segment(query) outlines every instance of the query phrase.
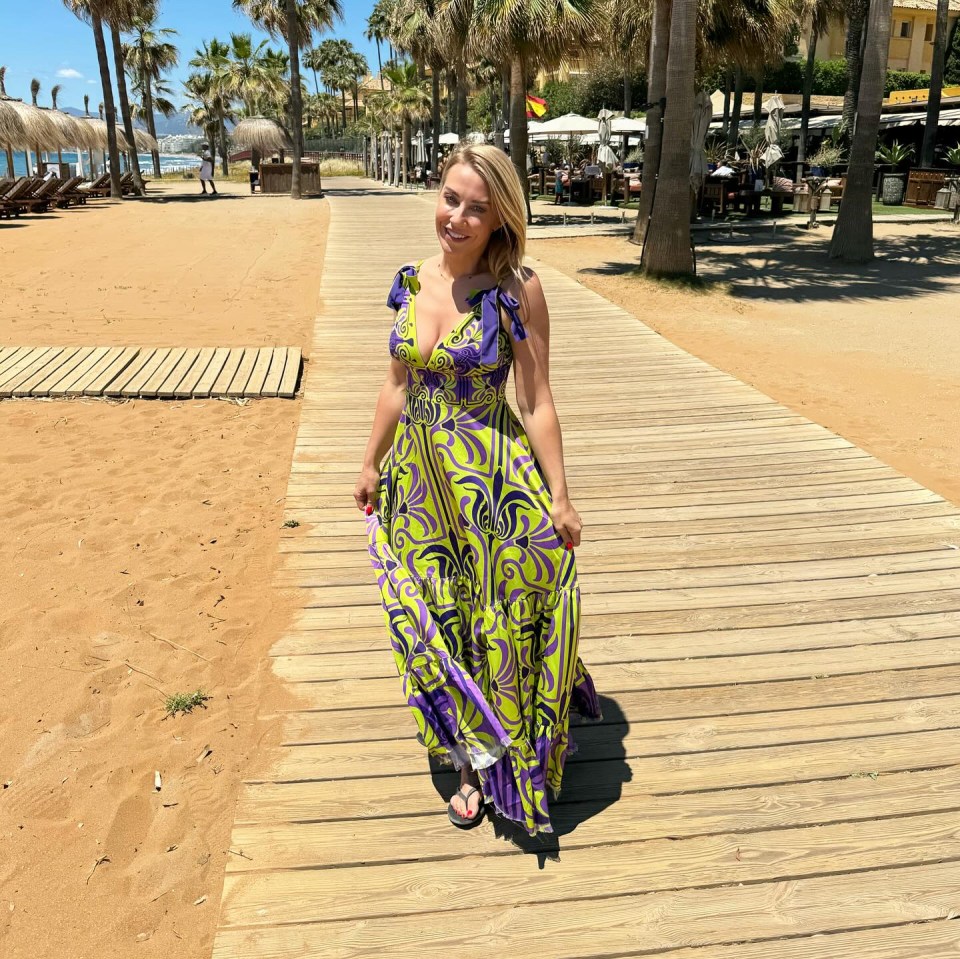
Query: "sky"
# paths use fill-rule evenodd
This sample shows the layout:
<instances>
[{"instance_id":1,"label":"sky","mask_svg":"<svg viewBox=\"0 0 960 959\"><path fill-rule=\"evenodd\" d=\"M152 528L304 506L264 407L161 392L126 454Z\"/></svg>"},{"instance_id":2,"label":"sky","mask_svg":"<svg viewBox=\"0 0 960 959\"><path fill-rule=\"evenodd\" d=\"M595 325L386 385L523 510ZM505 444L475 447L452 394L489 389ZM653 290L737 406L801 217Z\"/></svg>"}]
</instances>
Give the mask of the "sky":
<instances>
[{"instance_id":1,"label":"sky","mask_svg":"<svg viewBox=\"0 0 960 959\"><path fill-rule=\"evenodd\" d=\"M82 108L84 94L91 94L91 111L103 99L92 31L66 9L62 0L0 0L0 65L7 65L6 85L8 96L30 100L30 79L37 78L42 84L39 102L49 106L49 88L58 83L64 86L58 100L58 106ZM161 0L159 25L177 30L180 36L173 38L181 53L181 64L171 75L179 103L180 84L190 71L188 62L204 41L215 37L227 41L231 32L256 32L247 19L233 10L231 0ZM342 0L345 20L329 35L349 39L376 71L376 48L363 37L367 19L375 0Z\"/></svg>"}]
</instances>

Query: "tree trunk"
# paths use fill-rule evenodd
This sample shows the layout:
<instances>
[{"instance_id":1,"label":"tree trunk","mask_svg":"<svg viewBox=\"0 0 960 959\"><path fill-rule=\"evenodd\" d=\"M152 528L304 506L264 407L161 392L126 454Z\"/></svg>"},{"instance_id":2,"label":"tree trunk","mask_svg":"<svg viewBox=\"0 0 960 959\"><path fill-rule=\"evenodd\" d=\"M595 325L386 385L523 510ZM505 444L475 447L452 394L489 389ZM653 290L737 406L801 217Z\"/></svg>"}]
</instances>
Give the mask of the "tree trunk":
<instances>
[{"instance_id":1,"label":"tree trunk","mask_svg":"<svg viewBox=\"0 0 960 959\"><path fill-rule=\"evenodd\" d=\"M734 94L729 127L727 135L727 146L735 148L739 140L739 133L742 105L744 81L744 74L741 66L736 66L734 74Z\"/></svg>"},{"instance_id":2,"label":"tree trunk","mask_svg":"<svg viewBox=\"0 0 960 959\"><path fill-rule=\"evenodd\" d=\"M346 96L345 89L340 89L342 100L341 111L342 127L345 132L347 123L346 118Z\"/></svg>"},{"instance_id":3,"label":"tree trunk","mask_svg":"<svg viewBox=\"0 0 960 959\"><path fill-rule=\"evenodd\" d=\"M430 166L435 175L439 169L439 155L440 145L439 140L442 128L441 105L441 82L439 65L434 64L432 68L431 85L431 117L432 133L431 156Z\"/></svg>"},{"instance_id":4,"label":"tree trunk","mask_svg":"<svg viewBox=\"0 0 960 959\"><path fill-rule=\"evenodd\" d=\"M448 69L447 74L447 126L449 131L454 131L456 126L455 121L457 96L455 75L453 69Z\"/></svg>"},{"instance_id":5,"label":"tree trunk","mask_svg":"<svg viewBox=\"0 0 960 959\"><path fill-rule=\"evenodd\" d=\"M127 88L120 34L118 29L111 25L110 28L114 60L117 76L117 85L125 136L130 145L129 161L131 165L136 192L140 195L144 195L145 190L139 164L139 158L136 144Z\"/></svg>"},{"instance_id":6,"label":"tree trunk","mask_svg":"<svg viewBox=\"0 0 960 959\"><path fill-rule=\"evenodd\" d=\"M112 83L103 29L102 19L96 15L91 15L91 19L94 35L103 92L104 116L107 127L110 170L111 197L122 197L120 163L120 155L116 133L116 108L113 94Z\"/></svg>"},{"instance_id":7,"label":"tree trunk","mask_svg":"<svg viewBox=\"0 0 960 959\"><path fill-rule=\"evenodd\" d=\"M505 63L501 70L501 115L505 130L511 114L510 98L511 68L509 63ZM502 136L500 146L503 147L504 138Z\"/></svg>"},{"instance_id":8,"label":"tree trunk","mask_svg":"<svg viewBox=\"0 0 960 959\"><path fill-rule=\"evenodd\" d=\"M409 173L408 166L411 143L411 124L409 119L404 118L402 126L402 182L404 187L409 186Z\"/></svg>"},{"instance_id":9,"label":"tree trunk","mask_svg":"<svg viewBox=\"0 0 960 959\"><path fill-rule=\"evenodd\" d=\"M525 64L522 56L515 53L511 59L510 88L511 99L510 128L511 135L510 146L510 154L526 199L527 215L527 222L532 224L532 214L529 201L529 193L526 164L528 148L528 129L526 113L525 84Z\"/></svg>"},{"instance_id":10,"label":"tree trunk","mask_svg":"<svg viewBox=\"0 0 960 959\"><path fill-rule=\"evenodd\" d=\"M755 76L755 87L753 109L753 122L755 126L760 125L762 118L763 84L764 82L764 72L761 68Z\"/></svg>"},{"instance_id":11,"label":"tree trunk","mask_svg":"<svg viewBox=\"0 0 960 959\"><path fill-rule=\"evenodd\" d=\"M632 84L633 76L632 63L629 56L623 65L623 102L624 116L630 119L632 111Z\"/></svg>"},{"instance_id":12,"label":"tree trunk","mask_svg":"<svg viewBox=\"0 0 960 959\"><path fill-rule=\"evenodd\" d=\"M382 92L385 91L385 83L383 75L383 71L381 55L381 43L379 38L377 38L376 43L378 67L380 83Z\"/></svg>"},{"instance_id":13,"label":"tree trunk","mask_svg":"<svg viewBox=\"0 0 960 959\"><path fill-rule=\"evenodd\" d=\"M666 83L667 108L663 126L660 172L641 260L646 272L655 276L692 274L693 270L690 228L690 155L694 105L694 78L696 55L697 0L673 0L671 15Z\"/></svg>"},{"instance_id":14,"label":"tree trunk","mask_svg":"<svg viewBox=\"0 0 960 959\"><path fill-rule=\"evenodd\" d=\"M830 247L830 257L853 263L864 263L873 259L872 189L876 147L886 74L892 13L894 0L872 0L866 30L866 43L856 111L856 126L851 146L847 180Z\"/></svg>"},{"instance_id":15,"label":"tree trunk","mask_svg":"<svg viewBox=\"0 0 960 959\"><path fill-rule=\"evenodd\" d=\"M725 141L728 137L730 120L731 104L731 99L733 84L733 78L731 70L726 70L724 76L724 93L723 110L721 132L721 139Z\"/></svg>"},{"instance_id":16,"label":"tree trunk","mask_svg":"<svg viewBox=\"0 0 960 959\"><path fill-rule=\"evenodd\" d=\"M653 105L646 115L646 132L641 191L638 215L630 242L643 245L647 230L656 191L661 159L664 115L659 102L666 95L667 63L671 39L670 28L672 9L672 0L654 0L648 75L648 101ZM625 201L629 199L629 192L625 181Z\"/></svg>"},{"instance_id":17,"label":"tree trunk","mask_svg":"<svg viewBox=\"0 0 960 959\"><path fill-rule=\"evenodd\" d=\"M921 165L925 167L933 166L935 159L935 149L942 93L945 51L948 31L949 0L938 0L931 69L931 79L921 155Z\"/></svg>"},{"instance_id":18,"label":"tree trunk","mask_svg":"<svg viewBox=\"0 0 960 959\"><path fill-rule=\"evenodd\" d=\"M818 32L814 28L811 33L805 66L802 95L802 104L797 163L795 181L800 184L803 174L803 167L806 156L806 144L808 133L810 114L812 90L814 77L816 46L819 38Z\"/></svg>"},{"instance_id":19,"label":"tree trunk","mask_svg":"<svg viewBox=\"0 0 960 959\"><path fill-rule=\"evenodd\" d=\"M221 113L218 132L220 142L221 156L221 165L222 175L225 177L229 176L228 140L225 119Z\"/></svg>"},{"instance_id":20,"label":"tree trunk","mask_svg":"<svg viewBox=\"0 0 960 959\"><path fill-rule=\"evenodd\" d=\"M865 22L870 0L853 0L849 7L844 56L847 64L848 78L842 113L842 119L848 134L852 133L855 114L857 109L862 63L862 42Z\"/></svg>"},{"instance_id":21,"label":"tree trunk","mask_svg":"<svg viewBox=\"0 0 960 959\"><path fill-rule=\"evenodd\" d=\"M291 199L300 199L302 195L302 169L301 162L302 158L303 112L302 93L300 71L300 57L298 33L297 0L286 0L286 23L288 39L290 64L291 110L293 131Z\"/></svg>"},{"instance_id":22,"label":"tree trunk","mask_svg":"<svg viewBox=\"0 0 960 959\"><path fill-rule=\"evenodd\" d=\"M156 126L153 106L152 79L147 71L143 71L142 82L144 93L144 109L148 132L156 140ZM162 178L162 171L160 163L159 150L151 150L154 177Z\"/></svg>"},{"instance_id":23,"label":"tree trunk","mask_svg":"<svg viewBox=\"0 0 960 959\"><path fill-rule=\"evenodd\" d=\"M468 131L468 125L467 121L468 111L467 91L468 85L466 73L466 64L461 60L457 61L457 96L456 131L461 138L465 137Z\"/></svg>"}]
</instances>

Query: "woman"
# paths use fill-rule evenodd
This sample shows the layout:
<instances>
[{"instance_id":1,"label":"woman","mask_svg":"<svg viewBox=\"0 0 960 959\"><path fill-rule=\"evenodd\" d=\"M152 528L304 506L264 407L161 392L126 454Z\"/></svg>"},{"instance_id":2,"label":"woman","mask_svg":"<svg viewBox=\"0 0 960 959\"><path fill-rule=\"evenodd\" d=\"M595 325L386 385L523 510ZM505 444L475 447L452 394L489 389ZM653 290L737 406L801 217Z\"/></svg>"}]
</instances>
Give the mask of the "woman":
<instances>
[{"instance_id":1,"label":"woman","mask_svg":"<svg viewBox=\"0 0 960 959\"><path fill-rule=\"evenodd\" d=\"M354 494L356 505L367 513L370 553L378 578L390 639L407 698L428 753L459 768L461 787L448 806L449 819L460 828L478 824L487 805L533 834L552 831L546 789L558 796L565 760L575 747L567 729L570 707L589 719L600 719L599 701L591 679L577 655L580 602L573 548L580 544L582 522L569 497L564 472L561 435L548 380L549 322L543 292L536 274L522 267L525 239L525 200L511 160L494 147L467 145L447 159L434 217L440 253L398 272L387 301L397 315L390 339L390 361ZM506 381L513 367L522 425L505 401Z\"/></svg>"},{"instance_id":2,"label":"woman","mask_svg":"<svg viewBox=\"0 0 960 959\"><path fill-rule=\"evenodd\" d=\"M207 194L206 184L209 182L213 196L218 194L214 183L214 167L213 158L208 144L205 143L201 145L201 164L199 177L203 194Z\"/></svg>"}]
</instances>

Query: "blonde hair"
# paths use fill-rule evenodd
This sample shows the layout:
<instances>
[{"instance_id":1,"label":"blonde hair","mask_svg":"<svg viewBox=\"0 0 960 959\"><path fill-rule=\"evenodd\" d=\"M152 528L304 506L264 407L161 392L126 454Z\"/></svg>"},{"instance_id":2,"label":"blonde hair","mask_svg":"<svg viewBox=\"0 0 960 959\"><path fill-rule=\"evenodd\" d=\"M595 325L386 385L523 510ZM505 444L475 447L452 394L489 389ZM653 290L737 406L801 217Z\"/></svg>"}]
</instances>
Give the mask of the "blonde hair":
<instances>
[{"instance_id":1,"label":"blonde hair","mask_svg":"<svg viewBox=\"0 0 960 959\"><path fill-rule=\"evenodd\" d=\"M440 185L442 189L451 170L458 164L467 164L482 178L489 190L491 206L502 225L490 237L485 253L489 271L501 285L512 279L516 279L521 296L524 290L523 262L526 239L526 203L522 185L512 162L503 151L493 146L482 144L465 144L456 148L450 155L444 167Z\"/></svg>"}]
</instances>

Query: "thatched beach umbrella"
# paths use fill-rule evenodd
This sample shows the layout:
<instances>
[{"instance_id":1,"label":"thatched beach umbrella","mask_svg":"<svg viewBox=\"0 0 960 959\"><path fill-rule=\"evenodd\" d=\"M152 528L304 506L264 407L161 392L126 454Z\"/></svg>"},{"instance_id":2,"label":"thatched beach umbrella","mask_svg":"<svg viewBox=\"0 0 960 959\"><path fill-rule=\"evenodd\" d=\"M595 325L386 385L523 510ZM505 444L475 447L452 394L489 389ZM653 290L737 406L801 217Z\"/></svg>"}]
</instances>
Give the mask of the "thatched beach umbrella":
<instances>
[{"instance_id":1,"label":"thatched beach umbrella","mask_svg":"<svg viewBox=\"0 0 960 959\"><path fill-rule=\"evenodd\" d=\"M138 153L150 153L155 151L159 151L159 143L150 134L143 130L138 128L134 128L134 136Z\"/></svg>"},{"instance_id":2,"label":"thatched beach umbrella","mask_svg":"<svg viewBox=\"0 0 960 959\"><path fill-rule=\"evenodd\" d=\"M231 134L231 138L234 144L241 149L248 149L263 154L271 154L275 152L292 149L292 144L286 130L276 121L260 116L243 118L237 125Z\"/></svg>"},{"instance_id":3,"label":"thatched beach umbrella","mask_svg":"<svg viewBox=\"0 0 960 959\"><path fill-rule=\"evenodd\" d=\"M14 177L13 164L13 146L22 142L26 135L19 114L9 106L9 100L0 99L0 144L5 150L8 168L7 173L9 177Z\"/></svg>"},{"instance_id":4,"label":"thatched beach umbrella","mask_svg":"<svg viewBox=\"0 0 960 959\"><path fill-rule=\"evenodd\" d=\"M92 138L93 148L105 152L108 148L108 135L106 122L96 117L83 117L79 120L86 124ZM118 148L122 151L128 151L130 146L122 130L118 128L116 133Z\"/></svg>"}]
</instances>

